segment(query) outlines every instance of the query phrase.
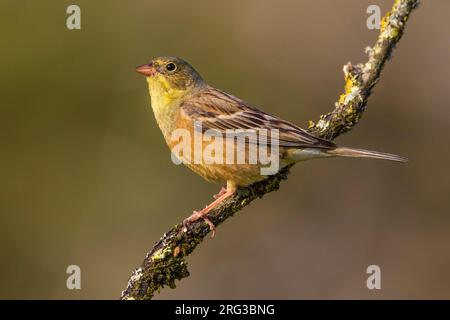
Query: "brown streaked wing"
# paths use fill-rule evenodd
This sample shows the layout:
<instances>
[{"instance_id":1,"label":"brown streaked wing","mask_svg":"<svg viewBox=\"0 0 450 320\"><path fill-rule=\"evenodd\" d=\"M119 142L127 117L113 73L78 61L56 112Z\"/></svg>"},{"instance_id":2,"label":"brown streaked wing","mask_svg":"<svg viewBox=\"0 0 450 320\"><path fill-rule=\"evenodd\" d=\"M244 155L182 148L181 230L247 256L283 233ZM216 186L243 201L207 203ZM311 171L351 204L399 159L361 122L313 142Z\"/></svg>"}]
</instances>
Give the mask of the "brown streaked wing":
<instances>
[{"instance_id":1,"label":"brown streaked wing","mask_svg":"<svg viewBox=\"0 0 450 320\"><path fill-rule=\"evenodd\" d=\"M209 129L217 130L224 133L228 129L279 129L279 146L303 148L308 147L328 149L334 149L336 146L333 142L315 137L303 129L289 122L268 114L223 91L207 86L185 98L181 106L181 116L188 117L201 122L203 132Z\"/></svg>"}]
</instances>

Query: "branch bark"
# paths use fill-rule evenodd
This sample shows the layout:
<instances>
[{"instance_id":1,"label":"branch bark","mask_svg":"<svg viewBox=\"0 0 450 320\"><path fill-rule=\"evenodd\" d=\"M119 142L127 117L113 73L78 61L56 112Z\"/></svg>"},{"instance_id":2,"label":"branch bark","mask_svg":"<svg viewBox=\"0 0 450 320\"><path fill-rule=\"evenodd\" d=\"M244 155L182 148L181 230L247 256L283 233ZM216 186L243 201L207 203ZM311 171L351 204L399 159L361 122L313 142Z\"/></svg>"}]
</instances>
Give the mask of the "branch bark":
<instances>
[{"instance_id":1,"label":"branch bark","mask_svg":"<svg viewBox=\"0 0 450 320\"><path fill-rule=\"evenodd\" d=\"M406 23L411 12L417 7L419 0L396 0L392 8L382 19L378 38L373 47L365 48L368 55L368 61L363 64L353 65L349 62L344 66L345 84L345 91L336 103L334 110L327 114L321 116L317 123L309 122L308 130L317 136L331 140L353 128L359 121L364 111L372 89L378 81L384 65L389 58L394 47L402 37ZM180 280L189 276L185 259L210 232L209 227L201 220L200 220L191 224L184 230L182 222L166 232L147 254L141 266L133 272L128 282L127 288L122 292L121 299L151 299L155 293L165 286L175 289L175 280ZM239 188L236 193L209 214L208 218L217 226L256 199L279 188L281 181L287 179L290 167L286 167L277 174L265 180L246 187Z\"/></svg>"}]
</instances>

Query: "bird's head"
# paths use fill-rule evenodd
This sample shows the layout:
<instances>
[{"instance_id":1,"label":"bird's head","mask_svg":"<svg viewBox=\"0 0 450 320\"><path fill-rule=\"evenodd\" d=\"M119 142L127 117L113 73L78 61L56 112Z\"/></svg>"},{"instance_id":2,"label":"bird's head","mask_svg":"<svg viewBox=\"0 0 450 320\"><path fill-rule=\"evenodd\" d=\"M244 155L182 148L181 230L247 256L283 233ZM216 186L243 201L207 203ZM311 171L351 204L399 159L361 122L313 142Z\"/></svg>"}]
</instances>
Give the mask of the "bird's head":
<instances>
[{"instance_id":1,"label":"bird's head","mask_svg":"<svg viewBox=\"0 0 450 320\"><path fill-rule=\"evenodd\" d=\"M187 62L179 58L173 57L157 57L152 59L149 63L136 68L137 72L146 76L152 100L154 96L162 96L166 99L172 100L183 96L192 90L203 85L204 84L203 80L197 71Z\"/></svg>"}]
</instances>

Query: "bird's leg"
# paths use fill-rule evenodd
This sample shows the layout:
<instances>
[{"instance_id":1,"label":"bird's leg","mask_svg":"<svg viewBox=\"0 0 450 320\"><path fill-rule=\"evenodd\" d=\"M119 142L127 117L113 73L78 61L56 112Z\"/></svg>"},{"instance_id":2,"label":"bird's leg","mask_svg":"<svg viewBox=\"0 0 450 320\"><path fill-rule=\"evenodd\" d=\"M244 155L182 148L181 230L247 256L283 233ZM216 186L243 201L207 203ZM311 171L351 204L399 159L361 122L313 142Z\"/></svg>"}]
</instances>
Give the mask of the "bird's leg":
<instances>
[{"instance_id":1,"label":"bird's leg","mask_svg":"<svg viewBox=\"0 0 450 320\"><path fill-rule=\"evenodd\" d=\"M217 199L225 193L226 193L227 189L227 187L226 186L222 186L222 187L218 194L214 195L213 196L214 199Z\"/></svg>"},{"instance_id":2,"label":"bird's leg","mask_svg":"<svg viewBox=\"0 0 450 320\"><path fill-rule=\"evenodd\" d=\"M234 194L236 188L227 185L227 189L223 188L217 196L215 200L200 211L194 211L192 215L187 218L183 221L183 224L191 223L199 219L203 219L207 223L209 227L212 232L211 238L213 238L215 234L215 227L213 223L207 218L207 214L214 208L222 202L229 197Z\"/></svg>"}]
</instances>

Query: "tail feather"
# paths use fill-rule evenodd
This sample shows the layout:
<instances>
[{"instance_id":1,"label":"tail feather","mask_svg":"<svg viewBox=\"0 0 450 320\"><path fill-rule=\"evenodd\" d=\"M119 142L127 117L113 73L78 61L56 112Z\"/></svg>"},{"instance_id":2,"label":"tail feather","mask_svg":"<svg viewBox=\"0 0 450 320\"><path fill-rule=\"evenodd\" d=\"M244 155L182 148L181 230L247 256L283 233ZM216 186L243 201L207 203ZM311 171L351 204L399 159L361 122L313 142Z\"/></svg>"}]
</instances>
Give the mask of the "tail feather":
<instances>
[{"instance_id":1,"label":"tail feather","mask_svg":"<svg viewBox=\"0 0 450 320\"><path fill-rule=\"evenodd\" d=\"M366 150L353 148L341 147L337 147L336 149L328 150L327 149L326 153L332 156L351 157L371 158L378 159L394 161L401 162L408 162L407 158L392 154Z\"/></svg>"}]
</instances>

